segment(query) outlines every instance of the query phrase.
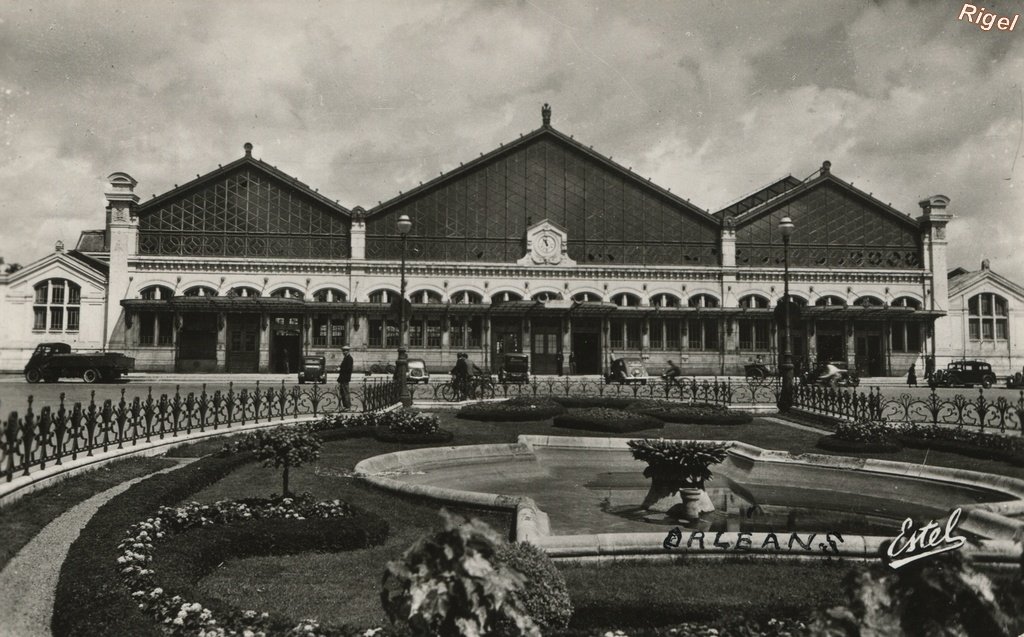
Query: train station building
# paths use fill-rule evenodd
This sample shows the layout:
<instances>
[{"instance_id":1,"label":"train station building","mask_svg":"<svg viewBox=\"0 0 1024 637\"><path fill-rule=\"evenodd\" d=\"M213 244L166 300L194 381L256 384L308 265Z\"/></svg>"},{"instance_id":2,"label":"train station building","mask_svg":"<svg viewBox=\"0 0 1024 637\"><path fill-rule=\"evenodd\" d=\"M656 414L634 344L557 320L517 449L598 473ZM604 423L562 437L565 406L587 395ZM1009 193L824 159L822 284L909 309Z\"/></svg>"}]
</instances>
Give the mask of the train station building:
<instances>
[{"instance_id":1,"label":"train station building","mask_svg":"<svg viewBox=\"0 0 1024 637\"><path fill-rule=\"evenodd\" d=\"M927 197L913 214L895 209L837 176L827 160L809 179L787 176L714 212L702 209L554 128L546 104L539 128L376 206L348 208L255 156L249 143L239 158L143 203L135 192L137 181L125 171L110 174L104 228L82 233L74 249L59 249L17 272L0 276L0 322L7 332L0 348L0 369L19 371L38 342L64 341L77 349L121 351L136 359L136 370L191 372L294 372L303 355L322 355L336 368L344 344L351 345L358 369L394 360L399 337L396 309L404 251L407 286L409 351L435 371L448 370L462 350L480 367L497 370L505 352L526 352L534 374L601 374L615 357L642 358L654 374L673 360L688 374L738 374L751 360L777 364L780 338L775 312L784 292L785 245L778 224L787 215L795 225L788 248L794 353L805 361L843 360L864 376L902 376L913 362L923 371L927 355L939 363L965 356L985 357L1000 373L1019 369L1024 359L1024 289L984 267L975 272L948 268L946 227L952 216L946 196ZM413 225L404 242L395 224L404 214Z\"/></svg>"}]
</instances>

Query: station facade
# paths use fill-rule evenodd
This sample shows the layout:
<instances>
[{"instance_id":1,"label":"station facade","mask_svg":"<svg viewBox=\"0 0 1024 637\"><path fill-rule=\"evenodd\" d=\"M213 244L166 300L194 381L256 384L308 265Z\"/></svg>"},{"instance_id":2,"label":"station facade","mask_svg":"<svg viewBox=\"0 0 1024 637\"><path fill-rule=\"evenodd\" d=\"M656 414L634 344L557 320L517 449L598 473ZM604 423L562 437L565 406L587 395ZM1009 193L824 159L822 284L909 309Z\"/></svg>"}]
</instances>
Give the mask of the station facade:
<instances>
[{"instance_id":1,"label":"station facade","mask_svg":"<svg viewBox=\"0 0 1024 637\"><path fill-rule=\"evenodd\" d=\"M80 349L106 349L134 356L137 370L191 372L295 372L303 355L323 355L335 369L345 343L352 347L357 370L393 361L399 337L395 300L399 295L403 241L395 225L401 214L410 216L413 227L404 240L410 358L423 358L431 371L448 370L462 351L481 367L498 370L505 352L527 352L534 374L594 374L606 371L612 358L641 358L657 374L673 359L688 374L738 374L749 361L778 364L781 338L775 311L784 294L784 244L778 222L787 215L795 225L788 249L793 349L802 361L845 361L863 376L903 375L913 362L923 371L926 357L954 358L950 287L960 285L947 275L948 198L938 195L923 200L916 217L897 210L834 175L828 161L807 180L788 176L714 213L703 210L553 128L546 105L538 129L374 207L349 209L254 156L248 143L241 158L143 203L135 193L136 181L125 172L110 175L104 229L84 232L74 250L60 251L0 280L0 319L13 336L0 350L0 367L19 370L37 342L65 341ZM960 321L968 337L1006 350L1005 368L1020 367L1010 340L1021 327L1012 319L1024 304L1024 289L988 276L990 298ZM956 298L968 307L973 287Z\"/></svg>"}]
</instances>

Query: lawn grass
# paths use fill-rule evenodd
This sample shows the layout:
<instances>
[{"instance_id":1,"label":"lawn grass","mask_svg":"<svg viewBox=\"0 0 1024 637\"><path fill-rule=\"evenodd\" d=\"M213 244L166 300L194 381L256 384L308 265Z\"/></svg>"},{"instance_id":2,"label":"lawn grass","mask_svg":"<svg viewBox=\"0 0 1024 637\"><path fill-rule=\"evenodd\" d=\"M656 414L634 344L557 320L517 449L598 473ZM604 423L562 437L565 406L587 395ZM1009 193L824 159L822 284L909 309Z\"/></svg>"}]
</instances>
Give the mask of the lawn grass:
<instances>
[{"instance_id":1,"label":"lawn grass","mask_svg":"<svg viewBox=\"0 0 1024 637\"><path fill-rule=\"evenodd\" d=\"M0 537L3 541L0 551L0 569L4 568L17 552L51 522L69 509L93 496L128 480L145 475L176 464L173 460L144 457L131 457L109 463L95 469L63 479L51 485L27 494L16 501L0 509Z\"/></svg>"}]
</instances>

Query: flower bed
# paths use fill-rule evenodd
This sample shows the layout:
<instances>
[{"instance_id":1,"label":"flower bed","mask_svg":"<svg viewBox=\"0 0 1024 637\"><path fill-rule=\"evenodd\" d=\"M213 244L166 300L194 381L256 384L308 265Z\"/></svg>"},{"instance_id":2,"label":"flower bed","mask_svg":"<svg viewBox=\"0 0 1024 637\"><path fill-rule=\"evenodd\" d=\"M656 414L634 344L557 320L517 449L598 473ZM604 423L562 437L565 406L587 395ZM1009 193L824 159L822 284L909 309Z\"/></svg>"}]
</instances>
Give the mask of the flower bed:
<instances>
[{"instance_id":1,"label":"flower bed","mask_svg":"<svg viewBox=\"0 0 1024 637\"><path fill-rule=\"evenodd\" d=\"M945 451L949 451L976 458L997 460L1007 462L1015 466L1024 466L1024 437L979 432L975 430L946 427L939 425L921 425L914 423L900 425L896 438L905 446L915 448L928 448Z\"/></svg>"},{"instance_id":2,"label":"flower bed","mask_svg":"<svg viewBox=\"0 0 1024 637\"><path fill-rule=\"evenodd\" d=\"M834 434L820 438L816 444L819 448L830 451L845 452L880 453L894 453L902 450L902 445L897 441L898 430L885 422L866 420L861 420L853 423L843 422L837 423Z\"/></svg>"},{"instance_id":3,"label":"flower bed","mask_svg":"<svg viewBox=\"0 0 1024 637\"><path fill-rule=\"evenodd\" d=\"M465 405L456 413L459 418L481 421L535 421L546 420L564 412L565 408L553 399L544 397L518 397L499 402L484 402Z\"/></svg>"},{"instance_id":4,"label":"flower bed","mask_svg":"<svg viewBox=\"0 0 1024 637\"><path fill-rule=\"evenodd\" d=\"M571 409L567 412L554 417L553 424L557 427L616 433L624 433L652 429L659 429L664 427L663 421L648 415L617 409L601 407L592 407L581 409Z\"/></svg>"},{"instance_id":5,"label":"flower bed","mask_svg":"<svg viewBox=\"0 0 1024 637\"><path fill-rule=\"evenodd\" d=\"M378 426L374 433L376 439L383 442L401 442L413 444L444 443L451 441L453 437L452 432L440 429L438 419L435 415L418 413L414 411L403 410L391 412L391 415L382 426Z\"/></svg>"},{"instance_id":6,"label":"flower bed","mask_svg":"<svg viewBox=\"0 0 1024 637\"><path fill-rule=\"evenodd\" d=\"M577 409L593 407L603 407L615 409L625 409L637 402L637 398L629 396L596 396L562 397L552 397L553 401L568 409Z\"/></svg>"},{"instance_id":7,"label":"flower bed","mask_svg":"<svg viewBox=\"0 0 1024 637\"><path fill-rule=\"evenodd\" d=\"M738 425L752 422L752 415L745 412L731 411L723 406L704 403L690 404L668 401L643 400L635 402L629 406L630 410L649 415L669 423L728 425Z\"/></svg>"},{"instance_id":8,"label":"flower bed","mask_svg":"<svg viewBox=\"0 0 1024 637\"><path fill-rule=\"evenodd\" d=\"M149 614L172 635L242 635L273 631L280 634L324 632L314 620L304 620L296 625L257 611L233 609L222 604L217 608L207 608L172 591L192 597L194 584L226 560L257 555L357 549L381 543L387 538L387 523L368 513L357 513L345 503L338 501L317 502L305 495L294 498L225 501L207 505L192 503L173 508L161 507L155 515L130 527L118 547L120 555L117 559L122 580L139 609Z\"/></svg>"}]
</instances>

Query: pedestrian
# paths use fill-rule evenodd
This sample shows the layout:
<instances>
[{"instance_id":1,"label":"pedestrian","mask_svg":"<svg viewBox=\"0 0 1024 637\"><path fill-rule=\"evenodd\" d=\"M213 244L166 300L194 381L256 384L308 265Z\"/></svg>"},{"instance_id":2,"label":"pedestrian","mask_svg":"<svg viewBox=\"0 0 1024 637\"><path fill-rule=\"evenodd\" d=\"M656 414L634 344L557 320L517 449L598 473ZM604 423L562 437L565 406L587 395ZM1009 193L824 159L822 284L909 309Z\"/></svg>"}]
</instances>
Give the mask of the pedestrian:
<instances>
[{"instance_id":1,"label":"pedestrian","mask_svg":"<svg viewBox=\"0 0 1024 637\"><path fill-rule=\"evenodd\" d=\"M342 347L343 357L340 367L338 376L339 392L342 403L343 410L348 412L351 408L351 402L349 386L353 371L353 359L350 353L350 347L346 345Z\"/></svg>"},{"instance_id":2,"label":"pedestrian","mask_svg":"<svg viewBox=\"0 0 1024 637\"><path fill-rule=\"evenodd\" d=\"M563 364L564 360L562 351L560 349L556 355L556 361L557 375L562 377L563 373Z\"/></svg>"},{"instance_id":3,"label":"pedestrian","mask_svg":"<svg viewBox=\"0 0 1024 637\"><path fill-rule=\"evenodd\" d=\"M451 371L453 378L453 383L459 400L464 400L468 394L470 371L468 354L459 352L457 355L457 360L455 365Z\"/></svg>"},{"instance_id":4,"label":"pedestrian","mask_svg":"<svg viewBox=\"0 0 1024 637\"><path fill-rule=\"evenodd\" d=\"M907 379L908 387L917 387L916 363L912 363L908 371Z\"/></svg>"},{"instance_id":5,"label":"pedestrian","mask_svg":"<svg viewBox=\"0 0 1024 637\"><path fill-rule=\"evenodd\" d=\"M290 354L288 348L284 346L282 354L284 371L286 374L290 374Z\"/></svg>"},{"instance_id":6,"label":"pedestrian","mask_svg":"<svg viewBox=\"0 0 1024 637\"><path fill-rule=\"evenodd\" d=\"M569 358L569 362L570 374L575 375L577 372L576 365L576 361L574 351L570 350Z\"/></svg>"}]
</instances>

